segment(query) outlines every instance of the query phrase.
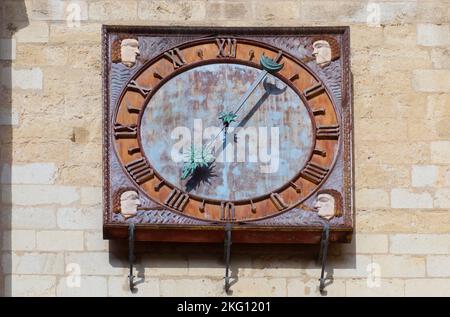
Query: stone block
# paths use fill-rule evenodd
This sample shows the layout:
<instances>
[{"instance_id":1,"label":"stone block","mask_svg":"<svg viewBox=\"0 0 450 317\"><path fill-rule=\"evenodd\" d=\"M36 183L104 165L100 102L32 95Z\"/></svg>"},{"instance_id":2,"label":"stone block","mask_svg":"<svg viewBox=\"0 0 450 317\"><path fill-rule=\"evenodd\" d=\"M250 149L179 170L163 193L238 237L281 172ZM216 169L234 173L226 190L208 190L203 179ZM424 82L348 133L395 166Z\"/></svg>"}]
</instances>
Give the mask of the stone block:
<instances>
[{"instance_id":1,"label":"stone block","mask_svg":"<svg viewBox=\"0 0 450 317\"><path fill-rule=\"evenodd\" d=\"M121 277L109 277L108 282L108 295L114 297L160 297L160 292L159 288L160 280L157 278L149 278L147 277L143 278L139 277L135 279L136 285L136 291L131 292L129 288L129 282L127 276ZM170 288L173 281L165 283L166 292L170 292ZM181 282L179 287L183 287L183 282ZM171 296L169 293L167 296Z\"/></svg>"},{"instance_id":2,"label":"stone block","mask_svg":"<svg viewBox=\"0 0 450 317\"><path fill-rule=\"evenodd\" d=\"M356 233L352 240L352 244L344 244L340 245L341 251L346 254L379 254L388 253L389 243L387 235L383 234L374 234L360 233Z\"/></svg>"},{"instance_id":3,"label":"stone block","mask_svg":"<svg viewBox=\"0 0 450 317\"><path fill-rule=\"evenodd\" d=\"M80 251L84 249L84 235L82 231L57 231L54 230L50 231L41 231L37 232L37 250L48 251Z\"/></svg>"},{"instance_id":4,"label":"stone block","mask_svg":"<svg viewBox=\"0 0 450 317\"><path fill-rule=\"evenodd\" d=\"M303 279L293 278L287 280L287 296L293 297L316 296L323 296L319 290L319 284L318 279ZM327 297L344 297L346 291L345 280L341 279L334 279L331 283L327 285L325 289L325 293Z\"/></svg>"},{"instance_id":5,"label":"stone block","mask_svg":"<svg viewBox=\"0 0 450 317\"><path fill-rule=\"evenodd\" d=\"M65 208L59 208L57 211L57 223L59 228L64 229L76 230L85 229L96 229L101 228L102 224L102 213L100 208L86 208L69 207Z\"/></svg>"},{"instance_id":6,"label":"stone block","mask_svg":"<svg viewBox=\"0 0 450 317\"><path fill-rule=\"evenodd\" d=\"M42 90L43 86L43 74L41 68L16 69L5 68L1 68L1 85L7 88L14 88L28 90Z\"/></svg>"},{"instance_id":7,"label":"stone block","mask_svg":"<svg viewBox=\"0 0 450 317\"><path fill-rule=\"evenodd\" d=\"M434 204L435 208L442 208L448 210L450 207L450 188L440 188L436 190L435 195Z\"/></svg>"},{"instance_id":8,"label":"stone block","mask_svg":"<svg viewBox=\"0 0 450 317\"><path fill-rule=\"evenodd\" d=\"M422 187L431 186L435 185L436 182L438 177L438 166L430 165L414 165L413 164L411 173L412 177L412 186L415 187Z\"/></svg>"},{"instance_id":9,"label":"stone block","mask_svg":"<svg viewBox=\"0 0 450 317\"><path fill-rule=\"evenodd\" d=\"M104 240L102 231L84 231L85 243L85 249L89 251L108 251L108 247L109 245L108 240Z\"/></svg>"},{"instance_id":10,"label":"stone block","mask_svg":"<svg viewBox=\"0 0 450 317\"><path fill-rule=\"evenodd\" d=\"M36 246L36 234L34 230L14 230L12 231L3 231L3 240L2 242L3 246L3 250L26 251L34 250Z\"/></svg>"},{"instance_id":11,"label":"stone block","mask_svg":"<svg viewBox=\"0 0 450 317\"><path fill-rule=\"evenodd\" d=\"M448 24L440 24L442 25L434 24L423 24L419 23L417 26L417 44L425 46L444 46L450 44L450 28Z\"/></svg>"},{"instance_id":12,"label":"stone block","mask_svg":"<svg viewBox=\"0 0 450 317\"><path fill-rule=\"evenodd\" d=\"M404 281L401 279L386 279L384 278L379 280L369 281L366 279L349 279L345 281L346 291L346 296L353 297L395 297L404 296Z\"/></svg>"},{"instance_id":13,"label":"stone block","mask_svg":"<svg viewBox=\"0 0 450 317\"><path fill-rule=\"evenodd\" d=\"M81 204L86 205L100 205L102 202L102 188L100 187L81 187Z\"/></svg>"},{"instance_id":14,"label":"stone block","mask_svg":"<svg viewBox=\"0 0 450 317\"><path fill-rule=\"evenodd\" d=\"M126 259L121 259L117 258L114 254L107 252L65 252L65 261L66 265L70 263L75 263L79 265L81 270L81 275L97 275L101 276L110 275L126 276L128 268L128 263Z\"/></svg>"},{"instance_id":15,"label":"stone block","mask_svg":"<svg viewBox=\"0 0 450 317\"><path fill-rule=\"evenodd\" d=\"M1 184L53 184L55 180L57 171L57 166L53 163L32 163L28 164L20 164L15 165L3 164L1 172Z\"/></svg>"},{"instance_id":16,"label":"stone block","mask_svg":"<svg viewBox=\"0 0 450 317\"><path fill-rule=\"evenodd\" d=\"M49 40L49 25L45 22L31 22L30 24L16 32L15 37L18 43L47 43Z\"/></svg>"},{"instance_id":17,"label":"stone block","mask_svg":"<svg viewBox=\"0 0 450 317\"><path fill-rule=\"evenodd\" d=\"M356 208L385 208L389 206L389 194L385 190L381 189L359 189L356 194Z\"/></svg>"},{"instance_id":18,"label":"stone block","mask_svg":"<svg viewBox=\"0 0 450 317\"><path fill-rule=\"evenodd\" d=\"M450 279L432 279L424 278L422 279L411 279L405 281L405 296L418 297L418 296L435 297L446 297L450 296Z\"/></svg>"},{"instance_id":19,"label":"stone block","mask_svg":"<svg viewBox=\"0 0 450 317\"><path fill-rule=\"evenodd\" d=\"M416 91L425 92L450 92L450 70L437 70L423 69L413 70L412 82L412 86Z\"/></svg>"},{"instance_id":20,"label":"stone block","mask_svg":"<svg viewBox=\"0 0 450 317\"><path fill-rule=\"evenodd\" d=\"M373 255L373 263L380 265L381 274L381 278L394 278L401 277L399 278L410 277L421 277L425 276L425 258L417 256L401 255Z\"/></svg>"},{"instance_id":21,"label":"stone block","mask_svg":"<svg viewBox=\"0 0 450 317\"><path fill-rule=\"evenodd\" d=\"M11 185L10 188L6 187L2 187L2 201L5 203L12 203L16 205L28 206L52 204L67 205L75 202L79 200L79 193L75 187L54 185Z\"/></svg>"},{"instance_id":22,"label":"stone block","mask_svg":"<svg viewBox=\"0 0 450 317\"><path fill-rule=\"evenodd\" d=\"M107 277L97 276L80 276L79 285L78 287L76 283L72 283L72 277L60 277L57 284L56 291L56 295L59 297L106 297L108 294Z\"/></svg>"},{"instance_id":23,"label":"stone block","mask_svg":"<svg viewBox=\"0 0 450 317\"><path fill-rule=\"evenodd\" d=\"M105 0L107 1L92 2L89 6L89 20L107 21L111 20L126 21L131 21L137 19L137 2L134 0L120 1L120 2L112 0Z\"/></svg>"},{"instance_id":24,"label":"stone block","mask_svg":"<svg viewBox=\"0 0 450 317\"><path fill-rule=\"evenodd\" d=\"M400 254L447 254L450 250L450 235L436 234L392 234L390 237L390 252Z\"/></svg>"},{"instance_id":25,"label":"stone block","mask_svg":"<svg viewBox=\"0 0 450 317\"><path fill-rule=\"evenodd\" d=\"M11 61L16 59L16 40L14 39L0 39L0 60L7 60Z\"/></svg>"},{"instance_id":26,"label":"stone block","mask_svg":"<svg viewBox=\"0 0 450 317\"><path fill-rule=\"evenodd\" d=\"M431 150L431 159L432 163L439 164L450 164L450 141L433 141L435 142L431 142L430 146Z\"/></svg>"},{"instance_id":27,"label":"stone block","mask_svg":"<svg viewBox=\"0 0 450 317\"><path fill-rule=\"evenodd\" d=\"M64 273L64 253L29 252L25 252L21 251L17 252L8 253L4 255L2 261L4 273L23 274L30 274L34 275L45 274L49 275L62 274Z\"/></svg>"},{"instance_id":28,"label":"stone block","mask_svg":"<svg viewBox=\"0 0 450 317\"><path fill-rule=\"evenodd\" d=\"M6 279L6 285L11 285L11 289L10 292L13 297L48 297L56 295L55 291L56 287L56 276L46 275L9 275Z\"/></svg>"},{"instance_id":29,"label":"stone block","mask_svg":"<svg viewBox=\"0 0 450 317\"><path fill-rule=\"evenodd\" d=\"M159 284L160 296L165 297L188 297L211 296L224 296L223 285L223 279L193 278L186 279L186 278L173 279L159 278ZM233 285L233 289L235 288Z\"/></svg>"},{"instance_id":30,"label":"stone block","mask_svg":"<svg viewBox=\"0 0 450 317\"><path fill-rule=\"evenodd\" d=\"M13 206L10 214L8 217L11 224L12 228L17 229L52 229L56 227L56 214L54 208L48 207L25 207Z\"/></svg>"},{"instance_id":31,"label":"stone block","mask_svg":"<svg viewBox=\"0 0 450 317\"><path fill-rule=\"evenodd\" d=\"M394 188L391 192L391 208L411 208L415 209L416 208L420 209L427 208L433 208L433 200L431 195L427 192L414 192L408 189L400 188Z\"/></svg>"},{"instance_id":32,"label":"stone block","mask_svg":"<svg viewBox=\"0 0 450 317\"><path fill-rule=\"evenodd\" d=\"M73 23L77 21L84 21L88 19L88 2L85 0L73 0L69 1L53 0L33 0L30 12L31 17L33 20L54 21L66 21L69 28L72 25L71 22Z\"/></svg>"},{"instance_id":33,"label":"stone block","mask_svg":"<svg viewBox=\"0 0 450 317\"><path fill-rule=\"evenodd\" d=\"M174 1L160 0L158 1L140 1L137 11L139 19L143 20L158 21L171 21L175 20L188 21L200 21L206 18L206 12L205 3L202 1ZM233 3L228 4L226 3L215 4L208 4L208 6L220 5L227 6L233 6ZM207 14L210 17L221 18L221 16L216 11L214 15ZM242 12L235 11L238 16Z\"/></svg>"}]
</instances>

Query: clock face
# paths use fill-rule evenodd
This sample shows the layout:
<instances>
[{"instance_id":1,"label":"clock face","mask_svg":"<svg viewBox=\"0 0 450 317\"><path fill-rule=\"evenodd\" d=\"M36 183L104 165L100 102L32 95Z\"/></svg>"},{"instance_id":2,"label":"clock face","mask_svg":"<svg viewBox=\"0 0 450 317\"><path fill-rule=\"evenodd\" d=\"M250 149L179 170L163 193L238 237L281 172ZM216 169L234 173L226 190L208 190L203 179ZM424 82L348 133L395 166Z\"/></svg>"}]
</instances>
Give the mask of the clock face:
<instances>
[{"instance_id":1,"label":"clock face","mask_svg":"<svg viewBox=\"0 0 450 317\"><path fill-rule=\"evenodd\" d=\"M164 207L191 217L214 221L250 221L275 215L299 205L314 193L326 179L332 169L339 150L340 121L327 88L303 63L286 52L263 43L242 38L204 38L174 47L146 63L128 82L117 103L111 135L117 156L129 178L140 188L141 192ZM186 174L186 167L194 162L198 166ZM232 115L229 123L224 118L224 114Z\"/></svg>"}]
</instances>

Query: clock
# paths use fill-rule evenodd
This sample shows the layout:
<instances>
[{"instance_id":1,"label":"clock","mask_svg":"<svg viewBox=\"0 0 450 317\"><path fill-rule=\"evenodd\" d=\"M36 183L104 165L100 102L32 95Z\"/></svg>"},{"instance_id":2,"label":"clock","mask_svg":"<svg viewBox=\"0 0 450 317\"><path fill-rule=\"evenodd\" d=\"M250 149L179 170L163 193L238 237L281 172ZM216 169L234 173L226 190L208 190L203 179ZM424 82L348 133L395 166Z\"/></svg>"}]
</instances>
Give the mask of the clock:
<instances>
[{"instance_id":1,"label":"clock","mask_svg":"<svg viewBox=\"0 0 450 317\"><path fill-rule=\"evenodd\" d=\"M253 243L312 243L320 241L322 226L330 226L330 241L349 241L353 229L352 178L352 112L349 61L349 28L183 28L107 26L103 31L104 89L104 238L126 238L128 224L136 224L136 240L191 242L222 242L225 225L233 227L234 241Z\"/></svg>"}]
</instances>

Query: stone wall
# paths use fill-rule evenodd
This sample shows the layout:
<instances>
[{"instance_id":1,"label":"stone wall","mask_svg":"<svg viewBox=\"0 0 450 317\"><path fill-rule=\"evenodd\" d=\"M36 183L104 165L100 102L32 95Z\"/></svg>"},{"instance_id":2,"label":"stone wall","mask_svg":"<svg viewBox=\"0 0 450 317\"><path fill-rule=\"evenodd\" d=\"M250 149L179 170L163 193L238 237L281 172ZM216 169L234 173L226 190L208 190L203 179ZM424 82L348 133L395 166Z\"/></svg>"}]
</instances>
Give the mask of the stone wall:
<instances>
[{"instance_id":1,"label":"stone wall","mask_svg":"<svg viewBox=\"0 0 450 317\"><path fill-rule=\"evenodd\" d=\"M356 231L352 245L333 245L330 252L329 271L335 279L327 288L328 296L397 295L450 295L450 1L446 0L313 1L269 0L188 1L100 0L71 1L57 0L3 0L0 4L0 54L1 202L3 295L70 296L74 295L127 296L127 244L102 241L101 178L101 24L254 26L351 25L352 70L354 74L356 219ZM222 295L223 275L222 246L198 246L138 244L137 269L140 277L135 296ZM317 288L320 269L316 262L317 246L234 246L232 258L232 275L238 278L232 287L233 295L293 296L320 295ZM82 273L78 284L77 273Z\"/></svg>"}]
</instances>

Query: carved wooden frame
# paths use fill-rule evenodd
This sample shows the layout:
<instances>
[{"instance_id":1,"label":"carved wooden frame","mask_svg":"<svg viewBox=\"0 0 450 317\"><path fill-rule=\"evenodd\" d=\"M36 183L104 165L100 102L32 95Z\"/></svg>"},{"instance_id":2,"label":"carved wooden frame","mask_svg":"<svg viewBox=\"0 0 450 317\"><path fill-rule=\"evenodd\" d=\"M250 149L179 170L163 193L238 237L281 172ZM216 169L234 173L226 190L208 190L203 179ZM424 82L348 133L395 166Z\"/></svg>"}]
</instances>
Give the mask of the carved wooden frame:
<instances>
[{"instance_id":1,"label":"carved wooden frame","mask_svg":"<svg viewBox=\"0 0 450 317\"><path fill-rule=\"evenodd\" d=\"M261 36L302 36L335 35L339 36L341 48L341 83L342 101L341 118L343 127L342 136L342 159L344 206L346 211L344 220L342 224L330 227L330 242L350 242L354 226L353 181L353 135L352 90L350 64L350 50L349 27L273 27L251 28L197 27L157 27L135 26L104 26L102 31L103 85L103 220L104 239L123 239L128 237L127 222L112 221L113 209L114 191L111 185L110 160L112 154L110 138L111 123L110 114L110 77L111 61L110 38L112 34L126 34L132 36L185 36L200 37L213 34L230 35L238 35L250 38ZM318 243L321 237L323 225L311 225L305 226L297 223L284 214L267 221L237 224L233 226L233 242L244 243ZM137 223L136 230L136 240L151 241L196 242L223 242L225 233L223 224L214 224L197 220L186 220L178 221L174 220L166 223ZM166 215L172 212L163 207L155 207L153 212Z\"/></svg>"}]
</instances>

